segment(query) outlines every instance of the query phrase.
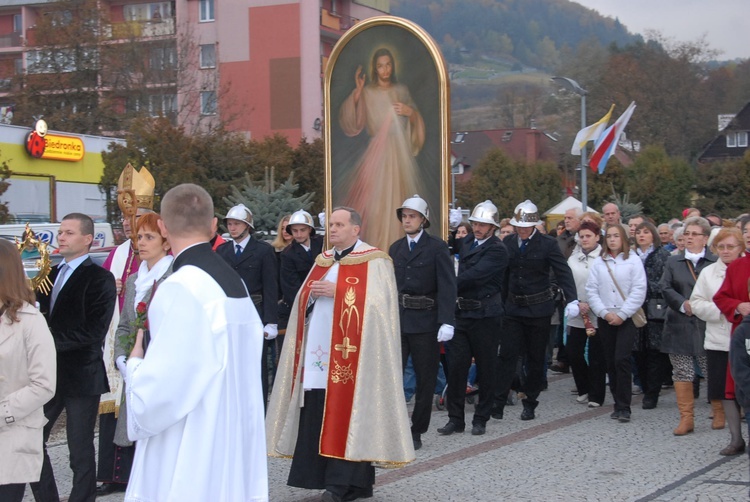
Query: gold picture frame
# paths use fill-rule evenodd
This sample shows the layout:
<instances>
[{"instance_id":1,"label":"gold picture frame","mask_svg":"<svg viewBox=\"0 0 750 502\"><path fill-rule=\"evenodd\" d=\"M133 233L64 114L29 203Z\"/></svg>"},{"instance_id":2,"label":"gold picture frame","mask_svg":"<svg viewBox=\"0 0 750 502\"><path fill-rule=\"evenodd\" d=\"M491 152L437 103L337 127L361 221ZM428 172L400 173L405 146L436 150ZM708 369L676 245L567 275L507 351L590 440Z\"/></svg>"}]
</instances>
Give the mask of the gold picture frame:
<instances>
[{"instance_id":1,"label":"gold picture frame","mask_svg":"<svg viewBox=\"0 0 750 502\"><path fill-rule=\"evenodd\" d=\"M362 21L346 32L333 49L325 69L324 92L325 123L325 208L327 217L335 206L351 206L363 216L362 240L387 251L391 243L404 235L395 211L405 200L417 193L427 201L430 211L430 232L444 239L448 237L448 217L451 183L450 167L449 84L446 64L436 43L421 27L405 19L389 16L379 16Z\"/></svg>"}]
</instances>

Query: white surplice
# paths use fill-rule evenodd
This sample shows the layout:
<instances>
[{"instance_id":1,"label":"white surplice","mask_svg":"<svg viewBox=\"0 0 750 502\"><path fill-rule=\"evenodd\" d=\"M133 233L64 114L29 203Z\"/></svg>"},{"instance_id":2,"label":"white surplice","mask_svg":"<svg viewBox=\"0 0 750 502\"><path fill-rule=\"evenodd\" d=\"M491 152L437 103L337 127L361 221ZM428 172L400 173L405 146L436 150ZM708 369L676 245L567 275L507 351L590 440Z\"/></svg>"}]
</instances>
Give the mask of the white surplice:
<instances>
[{"instance_id":1,"label":"white surplice","mask_svg":"<svg viewBox=\"0 0 750 502\"><path fill-rule=\"evenodd\" d=\"M183 266L161 284L149 308L149 318L152 340L144 359L132 358L127 362L128 433L130 440L138 440L133 468L125 497L125 501L268 501L268 485L262 392L258 373L263 339L263 327L250 298L228 298L222 289L207 273L195 266Z\"/></svg>"}]
</instances>

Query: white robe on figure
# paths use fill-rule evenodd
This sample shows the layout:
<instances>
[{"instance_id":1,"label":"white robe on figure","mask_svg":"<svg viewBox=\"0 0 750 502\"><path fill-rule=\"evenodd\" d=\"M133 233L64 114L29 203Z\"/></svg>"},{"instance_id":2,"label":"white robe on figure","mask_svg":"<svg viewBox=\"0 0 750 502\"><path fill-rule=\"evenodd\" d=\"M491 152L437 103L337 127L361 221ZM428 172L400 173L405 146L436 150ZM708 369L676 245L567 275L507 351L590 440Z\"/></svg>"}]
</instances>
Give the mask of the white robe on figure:
<instances>
[{"instance_id":1,"label":"white robe on figure","mask_svg":"<svg viewBox=\"0 0 750 502\"><path fill-rule=\"evenodd\" d=\"M124 500L161 502L174 501L268 501L268 484L263 402L259 373L263 335L263 327L250 298L228 298L218 283L197 266L184 265L161 284L149 308L149 320L152 339L144 359L130 358L127 363L128 434L131 440L138 441L133 468Z\"/></svg>"}]
</instances>

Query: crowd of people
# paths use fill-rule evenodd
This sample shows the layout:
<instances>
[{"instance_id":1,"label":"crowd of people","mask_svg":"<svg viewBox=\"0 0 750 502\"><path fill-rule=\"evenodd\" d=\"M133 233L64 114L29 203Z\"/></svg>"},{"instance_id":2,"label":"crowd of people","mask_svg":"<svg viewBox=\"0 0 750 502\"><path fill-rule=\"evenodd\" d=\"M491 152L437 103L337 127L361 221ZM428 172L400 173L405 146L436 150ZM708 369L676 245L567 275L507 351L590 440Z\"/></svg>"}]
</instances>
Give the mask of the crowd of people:
<instances>
[{"instance_id":1,"label":"crowd of people","mask_svg":"<svg viewBox=\"0 0 750 502\"><path fill-rule=\"evenodd\" d=\"M466 431L482 436L494 420L503 420L516 393L522 404L520 420L535 420L549 372L572 372L575 402L595 409L612 402L611 418L622 424L637 418L631 407L633 393L643 393L642 410L655 409L662 389L673 386L680 416L673 433L681 437L695 430L694 404L705 379L715 429L729 428L730 438L721 455L738 455L747 449L741 428L741 408L750 403L750 356L744 340L750 338L748 283L750 271L750 215L728 220L687 209L681 219L659 224L643 214L623 219L616 204L606 204L600 213L571 209L550 233L533 201L523 201L504 220L491 200L478 204L464 222L459 211L451 211L449 242L430 234L430 208L419 194L406 199L393 215L403 234L385 251L361 240L362 217L354 208L335 207L325 223L330 250L316 231L313 217L303 209L281 218L272 244L256 236L252 211L242 203L228 209L223 220L229 238L219 237L212 199L200 186L178 185L163 196L160 215L153 211L153 184L120 186L123 192L131 191L137 207L123 207L123 224L130 239L114 249L102 267L92 263L93 221L78 212L63 217L58 238L63 261L50 272L51 290L31 292L16 245L0 240L0 342L0 357L13 363L0 367L0 463L0 500L21 501L28 482L37 501L60 500L46 444L56 420L64 410L73 484L69 501L91 501L98 495L125 490L125 500L268 500L267 455L292 458L288 485L322 491L321 501L336 502L372 497L376 465L401 466L413 461L429 429L440 365L446 377L448 421L437 428L438 438ZM403 395L403 372L409 362L415 376L414 405L410 416ZM472 368L476 369L478 392L473 416L466 417L466 390ZM22 457L9 450L10 439L27 447ZM98 462L94 448L96 419L99 423ZM121 182L139 178L132 171Z\"/></svg>"}]
</instances>

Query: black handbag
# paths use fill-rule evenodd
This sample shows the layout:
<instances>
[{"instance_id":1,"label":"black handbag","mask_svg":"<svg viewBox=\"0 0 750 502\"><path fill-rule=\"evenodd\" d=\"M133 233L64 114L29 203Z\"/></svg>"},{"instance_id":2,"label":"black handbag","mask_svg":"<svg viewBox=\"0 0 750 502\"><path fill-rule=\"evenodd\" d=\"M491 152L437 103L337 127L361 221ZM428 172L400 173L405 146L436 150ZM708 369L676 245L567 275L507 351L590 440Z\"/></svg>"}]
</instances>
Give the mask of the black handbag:
<instances>
[{"instance_id":1,"label":"black handbag","mask_svg":"<svg viewBox=\"0 0 750 502\"><path fill-rule=\"evenodd\" d=\"M646 310L647 318L649 321L664 322L666 318L667 304L665 299L661 298L653 298L647 301Z\"/></svg>"}]
</instances>

